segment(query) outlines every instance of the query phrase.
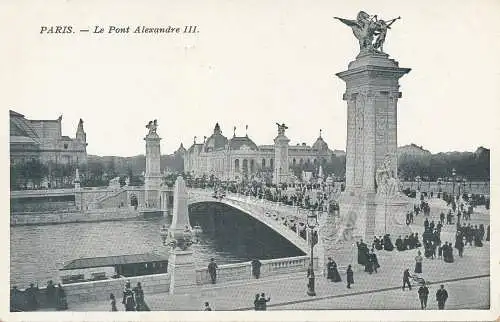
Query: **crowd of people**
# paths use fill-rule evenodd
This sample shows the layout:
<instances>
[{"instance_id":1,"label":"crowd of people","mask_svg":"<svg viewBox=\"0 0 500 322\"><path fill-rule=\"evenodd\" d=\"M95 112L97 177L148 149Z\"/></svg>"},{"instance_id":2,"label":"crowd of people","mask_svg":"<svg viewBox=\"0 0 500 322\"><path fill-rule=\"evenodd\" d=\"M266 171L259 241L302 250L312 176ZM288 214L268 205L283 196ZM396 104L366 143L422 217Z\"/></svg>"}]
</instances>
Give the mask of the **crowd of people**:
<instances>
[{"instance_id":1,"label":"crowd of people","mask_svg":"<svg viewBox=\"0 0 500 322\"><path fill-rule=\"evenodd\" d=\"M358 264L363 265L365 268L365 272L372 274L373 272L377 273L377 269L380 268L379 262L377 257L373 248L370 250L367 245L366 242L365 244L361 238L360 242L356 242L356 243L358 250Z\"/></svg>"},{"instance_id":2,"label":"crowd of people","mask_svg":"<svg viewBox=\"0 0 500 322\"><path fill-rule=\"evenodd\" d=\"M244 183L228 182L221 181L215 177L212 182L208 184L200 185L195 182L187 181L188 187L213 189L219 195L224 195L228 192L256 198L274 202L279 202L286 205L295 206L304 209L320 209L327 208L325 203L329 203L328 207L332 211L338 210L338 204L332 200L332 195L336 192L343 189L343 183L335 183L329 186L325 182L321 183L305 183L305 182L290 184L283 183L278 185L254 181Z\"/></svg>"},{"instance_id":3,"label":"crowd of people","mask_svg":"<svg viewBox=\"0 0 500 322\"><path fill-rule=\"evenodd\" d=\"M124 306L125 311L148 311L150 310L144 299L144 292L140 282L138 282L135 288L131 289L131 282L127 281L123 292L123 296L122 303ZM117 311L116 300L115 295L111 292L110 299L111 311Z\"/></svg>"},{"instance_id":4,"label":"crowd of people","mask_svg":"<svg viewBox=\"0 0 500 322\"><path fill-rule=\"evenodd\" d=\"M40 308L50 308L58 310L64 310L68 309L66 294L64 289L61 284L55 285L52 280L50 280L44 290L36 286L32 282L30 286L23 291L18 289L17 286L13 286L10 292L10 310L13 312L30 311L34 311Z\"/></svg>"}]
</instances>

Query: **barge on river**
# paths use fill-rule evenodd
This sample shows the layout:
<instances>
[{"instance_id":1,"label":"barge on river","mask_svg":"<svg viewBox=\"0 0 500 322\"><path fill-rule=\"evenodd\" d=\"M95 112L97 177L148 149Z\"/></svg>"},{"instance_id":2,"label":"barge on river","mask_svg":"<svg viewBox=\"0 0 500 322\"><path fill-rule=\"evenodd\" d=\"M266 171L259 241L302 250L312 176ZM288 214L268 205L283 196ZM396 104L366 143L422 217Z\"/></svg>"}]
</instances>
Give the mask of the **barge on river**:
<instances>
[{"instance_id":1,"label":"barge on river","mask_svg":"<svg viewBox=\"0 0 500 322\"><path fill-rule=\"evenodd\" d=\"M99 257L75 259L67 263L59 270L62 283L66 284L119 278L159 274L167 273L168 264L168 256L154 253Z\"/></svg>"}]
</instances>

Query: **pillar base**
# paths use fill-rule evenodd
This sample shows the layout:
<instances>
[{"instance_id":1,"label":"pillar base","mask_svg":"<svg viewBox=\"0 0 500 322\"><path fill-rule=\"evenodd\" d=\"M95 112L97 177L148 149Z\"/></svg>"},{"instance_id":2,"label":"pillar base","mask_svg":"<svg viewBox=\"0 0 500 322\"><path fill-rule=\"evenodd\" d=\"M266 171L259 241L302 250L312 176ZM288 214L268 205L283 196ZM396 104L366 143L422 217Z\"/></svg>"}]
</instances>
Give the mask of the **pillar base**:
<instances>
[{"instance_id":1,"label":"pillar base","mask_svg":"<svg viewBox=\"0 0 500 322\"><path fill-rule=\"evenodd\" d=\"M168 265L168 271L170 274L170 282L169 293L172 294L186 293L193 290L196 285L196 269L192 250L182 250L176 249L171 251L169 258Z\"/></svg>"},{"instance_id":2,"label":"pillar base","mask_svg":"<svg viewBox=\"0 0 500 322\"><path fill-rule=\"evenodd\" d=\"M371 245L374 236L382 236L389 233L394 244L396 236L411 234L410 228L406 224L406 213L412 206L411 199L404 196L395 196L387 198L373 193L351 191L342 194L339 200L340 210L340 216L331 215L327 215L319 232L320 237L323 248L323 259L326 263L328 257L332 257L341 268L351 264L355 270L357 262L357 249L356 242L362 239L366 244Z\"/></svg>"}]
</instances>

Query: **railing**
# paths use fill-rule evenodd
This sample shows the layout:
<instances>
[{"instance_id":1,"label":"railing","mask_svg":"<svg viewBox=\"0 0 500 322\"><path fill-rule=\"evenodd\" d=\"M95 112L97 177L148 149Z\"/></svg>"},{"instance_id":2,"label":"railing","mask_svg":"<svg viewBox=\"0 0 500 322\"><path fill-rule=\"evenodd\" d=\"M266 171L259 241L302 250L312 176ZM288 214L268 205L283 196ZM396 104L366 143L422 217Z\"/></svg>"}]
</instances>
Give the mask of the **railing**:
<instances>
[{"instance_id":1,"label":"railing","mask_svg":"<svg viewBox=\"0 0 500 322\"><path fill-rule=\"evenodd\" d=\"M54 189L32 190L21 190L11 191L10 193L10 197L13 198L19 198L37 196L44 196L59 195L74 194L75 189L71 188L66 188L64 189Z\"/></svg>"},{"instance_id":2,"label":"railing","mask_svg":"<svg viewBox=\"0 0 500 322\"><path fill-rule=\"evenodd\" d=\"M293 257L277 259L261 260L260 277L264 277L289 273L306 272L310 261L310 256L296 256L298 257ZM220 283L232 281L242 281L254 279L252 272L252 267L251 262L245 262L243 263L220 265L217 270L217 283ZM207 268L197 269L196 274L197 284L211 284L211 279ZM314 266L317 270L318 265L318 261L316 257L314 260Z\"/></svg>"}]
</instances>

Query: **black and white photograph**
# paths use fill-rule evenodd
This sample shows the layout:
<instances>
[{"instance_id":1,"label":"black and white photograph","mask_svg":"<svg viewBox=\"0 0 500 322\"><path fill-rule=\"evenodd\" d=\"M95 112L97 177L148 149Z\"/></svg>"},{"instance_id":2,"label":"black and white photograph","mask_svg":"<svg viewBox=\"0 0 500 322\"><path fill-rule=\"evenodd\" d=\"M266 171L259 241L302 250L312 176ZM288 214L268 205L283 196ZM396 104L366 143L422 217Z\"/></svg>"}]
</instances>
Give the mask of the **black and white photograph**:
<instances>
[{"instance_id":1,"label":"black and white photograph","mask_svg":"<svg viewBox=\"0 0 500 322\"><path fill-rule=\"evenodd\" d=\"M46 1L6 1L1 4L4 47L1 60L5 125L5 174L10 216L2 221L4 244L2 278L4 291L1 321L61 320L232 320L322 321L339 320L496 320L500 314L498 238L490 230L500 221L489 214L498 199L494 152L499 133L500 81L500 2L491 0L405 2L393 0L369 1L182 1L50 0Z\"/></svg>"}]
</instances>

